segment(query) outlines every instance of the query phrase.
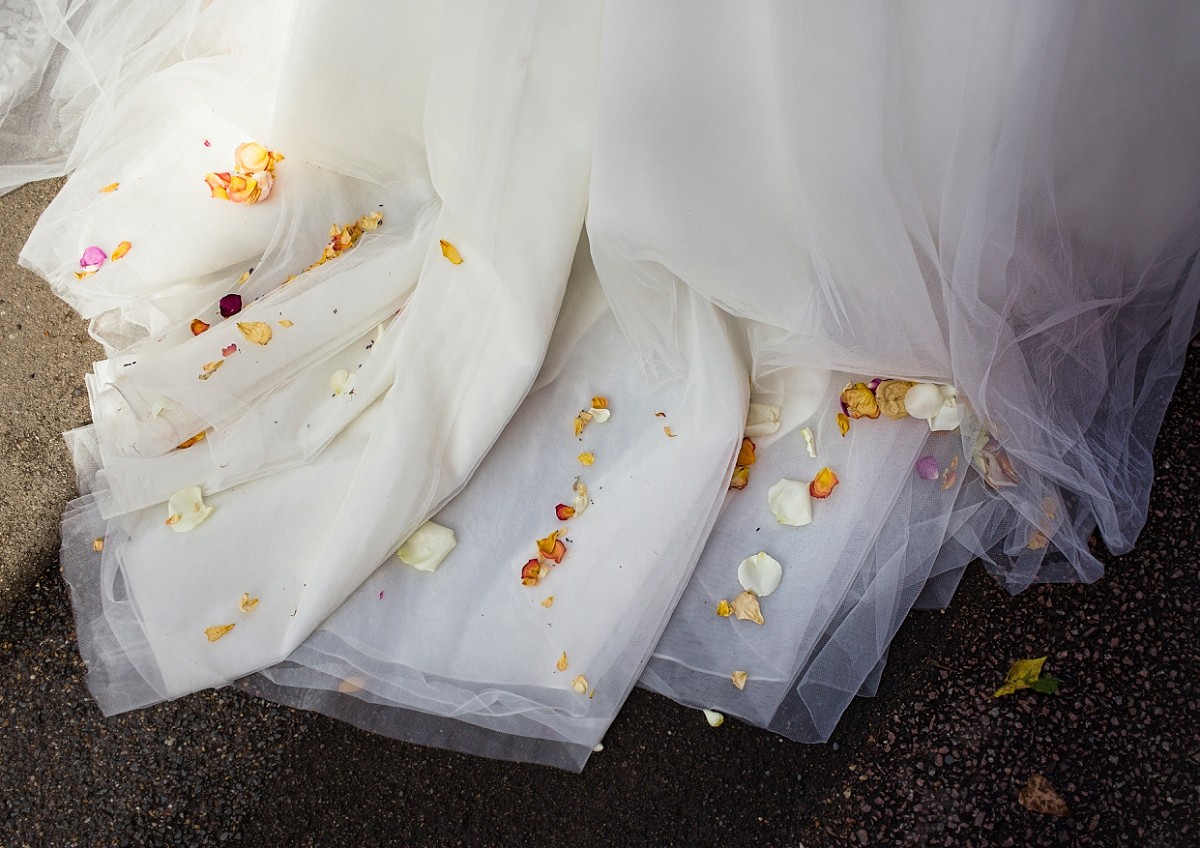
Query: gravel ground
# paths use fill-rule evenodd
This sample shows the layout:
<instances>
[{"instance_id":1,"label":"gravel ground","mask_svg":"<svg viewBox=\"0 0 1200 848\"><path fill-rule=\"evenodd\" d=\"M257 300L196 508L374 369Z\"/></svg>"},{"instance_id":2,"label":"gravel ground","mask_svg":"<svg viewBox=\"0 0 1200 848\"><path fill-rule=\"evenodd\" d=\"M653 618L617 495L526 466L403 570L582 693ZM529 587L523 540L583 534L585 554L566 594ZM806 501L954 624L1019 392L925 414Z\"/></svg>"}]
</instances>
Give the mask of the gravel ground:
<instances>
[{"instance_id":1,"label":"gravel ground","mask_svg":"<svg viewBox=\"0 0 1200 848\"><path fill-rule=\"evenodd\" d=\"M145 846L548 845L709 845L741 843L769 846L922 845L981 846L1196 846L1200 805L1200 712L1198 708L1196 479L1200 479L1195 422L1200 412L1200 343L1192 343L1191 358L1156 450L1159 473L1148 524L1135 553L1105 559L1110 573L1096 586L1040 586L1011 599L978 568L970 569L949 611L913 613L896 639L878 697L853 704L828 746L803 746L733 721L714 731L699 714L642 691L636 691L583 775L481 760L379 738L318 715L277 707L233 689L207 693L109 720L101 718L83 686L67 594L52 557L42 558L42 577L0 620L0 846ZM1049 653L1047 669L1064 681L1059 694L990 698L1012 659ZM1072 808L1072 818L1046 817L1019 807L1016 794L1034 772L1045 775Z\"/></svg>"}]
</instances>

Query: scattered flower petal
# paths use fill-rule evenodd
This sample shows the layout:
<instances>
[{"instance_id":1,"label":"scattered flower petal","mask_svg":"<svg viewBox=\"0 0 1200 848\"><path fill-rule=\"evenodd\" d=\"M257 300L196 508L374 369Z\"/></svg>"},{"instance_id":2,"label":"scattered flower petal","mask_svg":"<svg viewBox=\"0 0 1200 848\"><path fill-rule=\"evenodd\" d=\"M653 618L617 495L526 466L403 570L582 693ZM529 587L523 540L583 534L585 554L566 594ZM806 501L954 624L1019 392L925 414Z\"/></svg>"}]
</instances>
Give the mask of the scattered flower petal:
<instances>
[{"instance_id":1,"label":"scattered flower petal","mask_svg":"<svg viewBox=\"0 0 1200 848\"><path fill-rule=\"evenodd\" d=\"M168 517L165 523L175 532L180 533L190 531L205 521L213 513L214 507L206 506L203 500L202 492L199 486L190 486L175 492L170 498L167 505Z\"/></svg>"},{"instance_id":2,"label":"scattered flower petal","mask_svg":"<svg viewBox=\"0 0 1200 848\"><path fill-rule=\"evenodd\" d=\"M608 409L608 399L604 396L593 396L591 403L592 409Z\"/></svg>"},{"instance_id":3,"label":"scattered flower petal","mask_svg":"<svg viewBox=\"0 0 1200 848\"><path fill-rule=\"evenodd\" d=\"M934 480L938 478L940 471L938 463L935 457L931 455L926 455L919 458L915 464L915 469L917 476L924 480Z\"/></svg>"},{"instance_id":4,"label":"scattered flower petal","mask_svg":"<svg viewBox=\"0 0 1200 848\"><path fill-rule=\"evenodd\" d=\"M363 690L365 683L365 679L360 676L352 676L339 681L337 689L339 693L346 694L354 694Z\"/></svg>"},{"instance_id":5,"label":"scattered flower petal","mask_svg":"<svg viewBox=\"0 0 1200 848\"><path fill-rule=\"evenodd\" d=\"M537 540L537 549L542 560L547 560L552 561L556 564L560 564L566 552L566 547L562 540L557 538L561 530L555 530L546 537Z\"/></svg>"},{"instance_id":6,"label":"scattered flower petal","mask_svg":"<svg viewBox=\"0 0 1200 848\"><path fill-rule=\"evenodd\" d=\"M588 411L594 421L598 423L605 423L611 418L611 412L606 408L591 407Z\"/></svg>"},{"instance_id":7,"label":"scattered flower petal","mask_svg":"<svg viewBox=\"0 0 1200 848\"><path fill-rule=\"evenodd\" d=\"M116 191L119 187L119 182L114 182L102 187L99 191L99 193L111 193Z\"/></svg>"},{"instance_id":8,"label":"scattered flower petal","mask_svg":"<svg viewBox=\"0 0 1200 848\"><path fill-rule=\"evenodd\" d=\"M672 438L678 437L676 433L675 435L672 430L669 426L664 426L663 431L667 437Z\"/></svg>"},{"instance_id":9,"label":"scattered flower petal","mask_svg":"<svg viewBox=\"0 0 1200 848\"><path fill-rule=\"evenodd\" d=\"M661 411L655 412L655 417L664 418L666 417L666 413Z\"/></svg>"},{"instance_id":10,"label":"scattered flower petal","mask_svg":"<svg viewBox=\"0 0 1200 848\"><path fill-rule=\"evenodd\" d=\"M1013 466L1000 442L985 429L982 429L977 437L973 456L973 460L985 482L994 489L1014 486L1020 483Z\"/></svg>"},{"instance_id":11,"label":"scattered flower petal","mask_svg":"<svg viewBox=\"0 0 1200 848\"><path fill-rule=\"evenodd\" d=\"M904 404L908 415L917 419L927 420L935 416L944 404L944 399L937 385L929 383L917 383L908 389L904 398Z\"/></svg>"},{"instance_id":12,"label":"scattered flower petal","mask_svg":"<svg viewBox=\"0 0 1200 848\"><path fill-rule=\"evenodd\" d=\"M244 271L237 281L235 285L242 285L250 279L253 270Z\"/></svg>"},{"instance_id":13,"label":"scattered flower petal","mask_svg":"<svg viewBox=\"0 0 1200 848\"><path fill-rule=\"evenodd\" d=\"M756 445L750 438L744 437L742 441L736 461L736 465L743 466L750 466L756 463Z\"/></svg>"},{"instance_id":14,"label":"scattered flower petal","mask_svg":"<svg viewBox=\"0 0 1200 848\"><path fill-rule=\"evenodd\" d=\"M98 271L108 259L107 253L99 247L94 245L86 248L83 252L79 264L83 271Z\"/></svg>"},{"instance_id":15,"label":"scattered flower petal","mask_svg":"<svg viewBox=\"0 0 1200 848\"><path fill-rule=\"evenodd\" d=\"M113 251L110 257L111 261L116 261L124 257L128 253L131 248L131 243L128 241L121 241Z\"/></svg>"},{"instance_id":16,"label":"scattered flower petal","mask_svg":"<svg viewBox=\"0 0 1200 848\"><path fill-rule=\"evenodd\" d=\"M556 664L556 667L559 672L565 672L568 667L568 658L565 650L561 655Z\"/></svg>"},{"instance_id":17,"label":"scattered flower petal","mask_svg":"<svg viewBox=\"0 0 1200 848\"><path fill-rule=\"evenodd\" d=\"M585 511L589 505L588 491L586 485L578 478L576 478L573 485L573 490L574 494L573 503L574 514L577 516Z\"/></svg>"},{"instance_id":18,"label":"scattered flower petal","mask_svg":"<svg viewBox=\"0 0 1200 848\"><path fill-rule=\"evenodd\" d=\"M351 375L346 369L339 369L330 376L329 384L335 395L339 395L345 390L349 383Z\"/></svg>"},{"instance_id":19,"label":"scattered flower petal","mask_svg":"<svg viewBox=\"0 0 1200 848\"><path fill-rule=\"evenodd\" d=\"M850 418L844 413L839 412L837 415L837 423L842 437L846 436L850 428Z\"/></svg>"},{"instance_id":20,"label":"scattered flower petal","mask_svg":"<svg viewBox=\"0 0 1200 848\"><path fill-rule=\"evenodd\" d=\"M197 318L192 320L190 324L190 329L193 335L198 335L206 331L210 328L209 324Z\"/></svg>"},{"instance_id":21,"label":"scattered flower petal","mask_svg":"<svg viewBox=\"0 0 1200 848\"><path fill-rule=\"evenodd\" d=\"M573 427L575 437L580 437L585 427L591 421L593 417L591 413L586 411L582 411L574 418Z\"/></svg>"},{"instance_id":22,"label":"scattered flower petal","mask_svg":"<svg viewBox=\"0 0 1200 848\"><path fill-rule=\"evenodd\" d=\"M1004 684L994 693L993 697L999 697L1012 694L1021 689L1028 688L1039 678L1047 656L1038 658L1021 660L1013 662L1006 676Z\"/></svg>"},{"instance_id":23,"label":"scattered flower petal","mask_svg":"<svg viewBox=\"0 0 1200 848\"><path fill-rule=\"evenodd\" d=\"M1049 540L1047 535L1038 529L1032 536L1027 544L1028 550L1040 550L1047 547Z\"/></svg>"},{"instance_id":24,"label":"scattered flower petal","mask_svg":"<svg viewBox=\"0 0 1200 848\"><path fill-rule=\"evenodd\" d=\"M579 454L578 461L585 466L591 466L595 460L595 454L592 452L586 452Z\"/></svg>"},{"instance_id":25,"label":"scattered flower petal","mask_svg":"<svg viewBox=\"0 0 1200 848\"><path fill-rule=\"evenodd\" d=\"M285 159L281 154L270 151L259 143L251 141L241 144L235 149L234 156L236 166L238 170L245 173L265 172L272 172L276 163Z\"/></svg>"},{"instance_id":26,"label":"scattered flower petal","mask_svg":"<svg viewBox=\"0 0 1200 848\"><path fill-rule=\"evenodd\" d=\"M76 280L82 280L95 274L95 271L86 271L74 272L74 276Z\"/></svg>"},{"instance_id":27,"label":"scattered flower petal","mask_svg":"<svg viewBox=\"0 0 1200 848\"><path fill-rule=\"evenodd\" d=\"M281 328L290 328L294 326L294 322L290 320L286 319L282 319L277 322Z\"/></svg>"},{"instance_id":28,"label":"scattered flower petal","mask_svg":"<svg viewBox=\"0 0 1200 848\"><path fill-rule=\"evenodd\" d=\"M725 719L724 715L717 711L707 709L703 709L703 713L707 721L711 727L716 728L722 725Z\"/></svg>"},{"instance_id":29,"label":"scattered flower petal","mask_svg":"<svg viewBox=\"0 0 1200 848\"><path fill-rule=\"evenodd\" d=\"M733 614L733 609L728 600L722 599L718 604L716 608L716 614L720 617L728 617Z\"/></svg>"},{"instance_id":30,"label":"scattered flower petal","mask_svg":"<svg viewBox=\"0 0 1200 848\"><path fill-rule=\"evenodd\" d=\"M238 350L236 343L232 343L222 348L221 352L223 357L227 357L237 352Z\"/></svg>"},{"instance_id":31,"label":"scattered flower petal","mask_svg":"<svg viewBox=\"0 0 1200 848\"><path fill-rule=\"evenodd\" d=\"M806 449L811 459L812 458L816 458L817 454L816 450L814 432L808 427L803 427L800 432L805 441Z\"/></svg>"},{"instance_id":32,"label":"scattered flower petal","mask_svg":"<svg viewBox=\"0 0 1200 848\"><path fill-rule=\"evenodd\" d=\"M777 589L782 577L782 568L779 562L764 552L759 553L742 561L738 568L738 579L743 589L759 597L764 597L769 595Z\"/></svg>"},{"instance_id":33,"label":"scattered flower petal","mask_svg":"<svg viewBox=\"0 0 1200 848\"><path fill-rule=\"evenodd\" d=\"M1039 774L1034 774L1020 791L1018 795L1018 800L1021 805L1033 812L1060 817L1071 817L1071 811L1062 796L1057 793L1047 779Z\"/></svg>"},{"instance_id":34,"label":"scattered flower petal","mask_svg":"<svg viewBox=\"0 0 1200 848\"><path fill-rule=\"evenodd\" d=\"M582 675L578 675L572 682L572 689L579 694L587 693L589 686L587 679Z\"/></svg>"},{"instance_id":35,"label":"scattered flower petal","mask_svg":"<svg viewBox=\"0 0 1200 848\"><path fill-rule=\"evenodd\" d=\"M262 322L237 322L237 328L247 340L254 344L261 345L265 345L269 343L273 335L272 330L269 324Z\"/></svg>"},{"instance_id":36,"label":"scattered flower petal","mask_svg":"<svg viewBox=\"0 0 1200 848\"><path fill-rule=\"evenodd\" d=\"M914 383L901 380L884 380L879 383L875 390L875 396L881 412L891 419L898 420L905 418L908 414L905 404L905 396Z\"/></svg>"},{"instance_id":37,"label":"scattered flower petal","mask_svg":"<svg viewBox=\"0 0 1200 848\"><path fill-rule=\"evenodd\" d=\"M848 383L840 395L840 400L847 414L853 419L864 418L877 419L881 413L874 392L864 383Z\"/></svg>"},{"instance_id":38,"label":"scattered flower petal","mask_svg":"<svg viewBox=\"0 0 1200 848\"><path fill-rule=\"evenodd\" d=\"M255 597L253 598L247 593L243 593L239 602L239 610L243 613L247 614L256 609L259 603L259 598Z\"/></svg>"},{"instance_id":39,"label":"scattered flower petal","mask_svg":"<svg viewBox=\"0 0 1200 848\"><path fill-rule=\"evenodd\" d=\"M943 385L939 387L944 403L935 416L928 420L930 430L936 432L949 431L958 428L961 422L961 413L957 401L957 391L951 386Z\"/></svg>"},{"instance_id":40,"label":"scattered flower petal","mask_svg":"<svg viewBox=\"0 0 1200 848\"><path fill-rule=\"evenodd\" d=\"M452 244L445 240L440 240L440 244L443 256L454 265L459 265L463 263L463 259L458 249Z\"/></svg>"},{"instance_id":41,"label":"scattered flower petal","mask_svg":"<svg viewBox=\"0 0 1200 848\"><path fill-rule=\"evenodd\" d=\"M242 298L239 294L233 293L229 293L222 297L219 302L219 312L223 318L229 318L239 313L242 309Z\"/></svg>"},{"instance_id":42,"label":"scattered flower petal","mask_svg":"<svg viewBox=\"0 0 1200 848\"><path fill-rule=\"evenodd\" d=\"M834 488L838 485L839 481L835 473L827 467L820 470L810 484L809 489L810 496L817 499L823 499L828 498Z\"/></svg>"},{"instance_id":43,"label":"scattered flower petal","mask_svg":"<svg viewBox=\"0 0 1200 848\"><path fill-rule=\"evenodd\" d=\"M102 552L104 547L104 537L96 537L93 541L92 545L93 551L98 552Z\"/></svg>"},{"instance_id":44,"label":"scattered flower petal","mask_svg":"<svg viewBox=\"0 0 1200 848\"><path fill-rule=\"evenodd\" d=\"M218 370L223 366L225 360L219 360L206 363L202 367L202 373L198 375L198 379L203 380L207 380Z\"/></svg>"},{"instance_id":45,"label":"scattered flower petal","mask_svg":"<svg viewBox=\"0 0 1200 848\"><path fill-rule=\"evenodd\" d=\"M739 620L750 620L760 625L765 624L758 599L752 591L745 591L735 597L731 605L735 617Z\"/></svg>"},{"instance_id":46,"label":"scattered flower petal","mask_svg":"<svg viewBox=\"0 0 1200 848\"><path fill-rule=\"evenodd\" d=\"M544 576L549 573L549 568L543 565L539 559L534 558L527 561L521 569L521 581L524 586L536 586Z\"/></svg>"},{"instance_id":47,"label":"scattered flower petal","mask_svg":"<svg viewBox=\"0 0 1200 848\"><path fill-rule=\"evenodd\" d=\"M175 447L178 449L185 449L190 447L199 442L203 441L206 437L206 431L202 431L185 440Z\"/></svg>"},{"instance_id":48,"label":"scattered flower petal","mask_svg":"<svg viewBox=\"0 0 1200 848\"><path fill-rule=\"evenodd\" d=\"M592 753L599 753L603 751L604 747L602 743L597 743L592 749Z\"/></svg>"},{"instance_id":49,"label":"scattered flower petal","mask_svg":"<svg viewBox=\"0 0 1200 848\"><path fill-rule=\"evenodd\" d=\"M958 478L957 470L960 462L958 455L955 455L951 460L947 468L943 473L941 486L942 490L948 490L954 486Z\"/></svg>"},{"instance_id":50,"label":"scattered flower petal","mask_svg":"<svg viewBox=\"0 0 1200 848\"><path fill-rule=\"evenodd\" d=\"M273 176L268 172L263 171L250 174L236 173L231 175L225 188L226 195L225 199L235 203L253 204L266 199L269 195L273 186Z\"/></svg>"},{"instance_id":51,"label":"scattered flower petal","mask_svg":"<svg viewBox=\"0 0 1200 848\"><path fill-rule=\"evenodd\" d=\"M169 411L175 411L177 406L168 398L163 397L154 401L151 407L150 416L151 420L156 419L163 413Z\"/></svg>"},{"instance_id":52,"label":"scattered flower petal","mask_svg":"<svg viewBox=\"0 0 1200 848\"><path fill-rule=\"evenodd\" d=\"M556 517L561 521L567 521L575 515L575 509L571 506L561 503L555 506Z\"/></svg>"},{"instance_id":53,"label":"scattered flower petal","mask_svg":"<svg viewBox=\"0 0 1200 848\"><path fill-rule=\"evenodd\" d=\"M228 201L230 198L228 189L231 181L231 174L228 172L221 172L217 173L211 172L205 175L204 180L210 189L211 198Z\"/></svg>"},{"instance_id":54,"label":"scattered flower petal","mask_svg":"<svg viewBox=\"0 0 1200 848\"><path fill-rule=\"evenodd\" d=\"M746 436L757 438L773 434L778 431L781 425L781 410L779 406L750 402L744 432Z\"/></svg>"},{"instance_id":55,"label":"scattered flower petal","mask_svg":"<svg viewBox=\"0 0 1200 848\"><path fill-rule=\"evenodd\" d=\"M738 670L731 673L731 679L734 686L739 690L743 690L746 684L748 677L747 672Z\"/></svg>"},{"instance_id":56,"label":"scattered flower petal","mask_svg":"<svg viewBox=\"0 0 1200 848\"><path fill-rule=\"evenodd\" d=\"M541 602L541 606L545 608L549 608L553 606L555 598L553 595L547 597Z\"/></svg>"},{"instance_id":57,"label":"scattered flower petal","mask_svg":"<svg viewBox=\"0 0 1200 848\"><path fill-rule=\"evenodd\" d=\"M780 524L799 527L810 524L812 520L812 512L811 497L808 485L801 482L782 478L768 490L767 496L769 509Z\"/></svg>"},{"instance_id":58,"label":"scattered flower petal","mask_svg":"<svg viewBox=\"0 0 1200 848\"><path fill-rule=\"evenodd\" d=\"M236 625L233 623L225 625L213 626L205 628L204 633L209 642L216 642L233 629Z\"/></svg>"},{"instance_id":59,"label":"scattered flower petal","mask_svg":"<svg viewBox=\"0 0 1200 848\"><path fill-rule=\"evenodd\" d=\"M729 488L735 490L743 490L748 484L749 476L750 472L748 467L739 465L735 467L731 480Z\"/></svg>"},{"instance_id":60,"label":"scattered flower petal","mask_svg":"<svg viewBox=\"0 0 1200 848\"><path fill-rule=\"evenodd\" d=\"M416 530L398 549L396 555L402 562L424 572L434 572L456 546L456 538L453 530L428 520Z\"/></svg>"}]
</instances>

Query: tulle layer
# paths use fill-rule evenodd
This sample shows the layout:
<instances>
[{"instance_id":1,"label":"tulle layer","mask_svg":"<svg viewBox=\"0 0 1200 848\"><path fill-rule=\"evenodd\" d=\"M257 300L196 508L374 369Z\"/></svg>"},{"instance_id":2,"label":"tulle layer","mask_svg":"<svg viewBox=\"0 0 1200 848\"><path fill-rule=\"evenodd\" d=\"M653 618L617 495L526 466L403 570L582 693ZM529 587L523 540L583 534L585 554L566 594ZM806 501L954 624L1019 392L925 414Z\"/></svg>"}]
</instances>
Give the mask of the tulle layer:
<instances>
[{"instance_id":1,"label":"tulle layer","mask_svg":"<svg viewBox=\"0 0 1200 848\"><path fill-rule=\"evenodd\" d=\"M1190 4L983 3L954 6L757 2L729 8L680 2L519 3L483 12L469 3L259 5L250 23L229 3L182 4L121 29L115 5L41 6L10 28L23 45L0 81L0 186L70 170L73 176L33 232L21 258L86 318L110 355L88 378L95 426L71 435L83 496L64 515L63 554L92 692L110 714L237 680L268 698L328 713L384 734L484 754L580 769L636 682L691 706L717 709L800 741L825 740L852 697L874 691L894 632L912 607L947 603L967 562L979 556L1012 592L1039 580L1095 581L1094 532L1115 552L1130 549L1142 525L1152 476L1150 451L1192 333L1199 299L1200 185L1197 12ZM877 377L954 387L962 425L938 433L916 418L837 421L842 386ZM230 168L233 148L253 138L283 153L269 198L251 206L211 199L203 174ZM806 483L827 466L841 481L804 527L780 525L768 509L767 490L782 478ZM762 550L782 563L780 588L760 599L762 624L716 613L740 592L736 564ZM455 530L458 546L435 573L416 572L393 553L427 518ZM729 490L750 400L780 407L780 429L760 438L746 488ZM187 534L164 526L167 499L191 485L200 487L213 515ZM319 265L329 230L380 211L384 223ZM563 560L523 586L522 569L553 530L567 545ZM77 280L82 250L123 242L130 253ZM596 395L608 398L611 420L571 426ZM587 510L561 519L577 479L587 487ZM223 319L222 299L234 293L242 311Z\"/></svg>"}]
</instances>

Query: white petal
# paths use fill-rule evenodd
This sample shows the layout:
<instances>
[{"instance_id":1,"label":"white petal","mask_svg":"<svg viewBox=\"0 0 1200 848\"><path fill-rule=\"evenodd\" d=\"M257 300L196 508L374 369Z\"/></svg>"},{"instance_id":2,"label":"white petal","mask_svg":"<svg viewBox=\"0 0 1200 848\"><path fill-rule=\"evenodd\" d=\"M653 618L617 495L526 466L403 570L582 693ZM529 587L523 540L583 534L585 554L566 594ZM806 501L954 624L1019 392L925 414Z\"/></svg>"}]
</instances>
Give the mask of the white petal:
<instances>
[{"instance_id":1,"label":"white petal","mask_svg":"<svg viewBox=\"0 0 1200 848\"><path fill-rule=\"evenodd\" d=\"M927 420L936 416L946 401L938 385L929 383L918 383L910 388L905 395L904 404L909 416L920 419Z\"/></svg>"},{"instance_id":2,"label":"white petal","mask_svg":"<svg viewBox=\"0 0 1200 848\"><path fill-rule=\"evenodd\" d=\"M576 516L581 514L585 511L589 504L589 498L586 485L577 477L573 486L574 496L572 505Z\"/></svg>"},{"instance_id":3,"label":"white petal","mask_svg":"<svg viewBox=\"0 0 1200 848\"><path fill-rule=\"evenodd\" d=\"M712 710L704 709L703 712L708 723L714 728L722 725L725 718L722 713Z\"/></svg>"},{"instance_id":4,"label":"white petal","mask_svg":"<svg viewBox=\"0 0 1200 848\"><path fill-rule=\"evenodd\" d=\"M418 528L398 549L397 556L401 561L422 571L431 572L435 571L445 558L456 546L456 539L453 530L430 521Z\"/></svg>"},{"instance_id":5,"label":"white petal","mask_svg":"<svg viewBox=\"0 0 1200 848\"><path fill-rule=\"evenodd\" d=\"M931 431L947 431L956 429L961 424L961 416L956 399L952 396L946 400L937 414L929 419L929 426Z\"/></svg>"},{"instance_id":6,"label":"white petal","mask_svg":"<svg viewBox=\"0 0 1200 848\"><path fill-rule=\"evenodd\" d=\"M200 487L196 486L191 486L175 492L168 501L168 515L167 522L173 531L180 533L189 531L205 521L213 511L213 507L205 506Z\"/></svg>"},{"instance_id":7,"label":"white petal","mask_svg":"<svg viewBox=\"0 0 1200 848\"><path fill-rule=\"evenodd\" d=\"M176 405L168 398L164 397L156 400L152 405L150 415L151 420L159 417L163 412L176 410Z\"/></svg>"},{"instance_id":8,"label":"white petal","mask_svg":"<svg viewBox=\"0 0 1200 848\"><path fill-rule=\"evenodd\" d=\"M608 421L612 413L606 408L597 408L593 407L588 410L591 415L593 420L598 423L604 423Z\"/></svg>"},{"instance_id":9,"label":"white petal","mask_svg":"<svg viewBox=\"0 0 1200 848\"><path fill-rule=\"evenodd\" d=\"M749 437L754 438L770 435L779 430L781 418L781 408L777 406L751 402L749 405L747 419L744 434Z\"/></svg>"},{"instance_id":10,"label":"white petal","mask_svg":"<svg viewBox=\"0 0 1200 848\"><path fill-rule=\"evenodd\" d=\"M592 748L593 753L599 753L603 751L604 747L602 743L598 743Z\"/></svg>"},{"instance_id":11,"label":"white petal","mask_svg":"<svg viewBox=\"0 0 1200 848\"><path fill-rule=\"evenodd\" d=\"M801 428L801 434L805 441L807 452L811 458L816 458L817 455L816 451L815 438L812 430L807 427Z\"/></svg>"},{"instance_id":12,"label":"white petal","mask_svg":"<svg viewBox=\"0 0 1200 848\"><path fill-rule=\"evenodd\" d=\"M808 484L788 479L781 479L768 490L768 506L779 523L796 527L808 525L812 520L812 505Z\"/></svg>"},{"instance_id":13,"label":"white petal","mask_svg":"<svg viewBox=\"0 0 1200 848\"><path fill-rule=\"evenodd\" d=\"M331 388L335 394L341 394L349 385L351 381L351 376L347 370L343 369L339 369L331 375L329 383Z\"/></svg>"},{"instance_id":14,"label":"white petal","mask_svg":"<svg viewBox=\"0 0 1200 848\"><path fill-rule=\"evenodd\" d=\"M780 563L764 552L759 553L742 561L738 569L738 579L743 588L759 597L769 596L779 585L782 575L782 569Z\"/></svg>"}]
</instances>

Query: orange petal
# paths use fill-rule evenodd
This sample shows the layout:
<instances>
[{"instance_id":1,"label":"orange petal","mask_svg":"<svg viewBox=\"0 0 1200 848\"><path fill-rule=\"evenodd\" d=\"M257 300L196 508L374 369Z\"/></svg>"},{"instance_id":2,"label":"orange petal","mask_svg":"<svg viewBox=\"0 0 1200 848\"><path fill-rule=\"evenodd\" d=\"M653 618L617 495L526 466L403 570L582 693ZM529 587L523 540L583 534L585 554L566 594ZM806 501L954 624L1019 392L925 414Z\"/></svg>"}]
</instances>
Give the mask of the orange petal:
<instances>
[{"instance_id":1,"label":"orange petal","mask_svg":"<svg viewBox=\"0 0 1200 848\"><path fill-rule=\"evenodd\" d=\"M848 432L850 428L850 419L846 414L838 412L837 417L837 422L842 437L844 437Z\"/></svg>"},{"instance_id":2,"label":"orange petal","mask_svg":"<svg viewBox=\"0 0 1200 848\"><path fill-rule=\"evenodd\" d=\"M556 517L561 521L567 521L575 515L575 509L568 505L559 503L555 508Z\"/></svg>"},{"instance_id":3,"label":"orange petal","mask_svg":"<svg viewBox=\"0 0 1200 848\"><path fill-rule=\"evenodd\" d=\"M608 405L607 397L601 396L593 396L591 403L591 407L599 409L607 409Z\"/></svg>"},{"instance_id":4,"label":"orange petal","mask_svg":"<svg viewBox=\"0 0 1200 848\"><path fill-rule=\"evenodd\" d=\"M109 256L110 260L115 261L120 259L126 255L131 248L131 243L128 241L121 241Z\"/></svg>"},{"instance_id":5,"label":"orange petal","mask_svg":"<svg viewBox=\"0 0 1200 848\"><path fill-rule=\"evenodd\" d=\"M535 558L527 561L521 570L521 581L524 586L534 586L538 584L542 576L542 566L539 560Z\"/></svg>"},{"instance_id":6,"label":"orange petal","mask_svg":"<svg viewBox=\"0 0 1200 848\"><path fill-rule=\"evenodd\" d=\"M565 650L561 655L556 664L556 667L559 672L565 672L568 667L568 658Z\"/></svg>"},{"instance_id":7,"label":"orange petal","mask_svg":"<svg viewBox=\"0 0 1200 848\"><path fill-rule=\"evenodd\" d=\"M735 467L735 470L731 480L729 488L739 490L744 489L748 483L749 477L749 467L739 465Z\"/></svg>"},{"instance_id":8,"label":"orange petal","mask_svg":"<svg viewBox=\"0 0 1200 848\"><path fill-rule=\"evenodd\" d=\"M204 179L210 190L212 199L230 200L230 196L228 191L231 181L229 172L222 172L220 173L210 173L206 174Z\"/></svg>"},{"instance_id":9,"label":"orange petal","mask_svg":"<svg viewBox=\"0 0 1200 848\"><path fill-rule=\"evenodd\" d=\"M205 439L206 435L206 431L202 431L176 446L176 449L186 449Z\"/></svg>"},{"instance_id":10,"label":"orange petal","mask_svg":"<svg viewBox=\"0 0 1200 848\"><path fill-rule=\"evenodd\" d=\"M193 335L198 335L204 332L210 328L209 324L197 318L191 321L190 328Z\"/></svg>"},{"instance_id":11,"label":"orange petal","mask_svg":"<svg viewBox=\"0 0 1200 848\"><path fill-rule=\"evenodd\" d=\"M114 182L102 187L99 191L99 193L110 193L116 191L119 187L119 182Z\"/></svg>"},{"instance_id":12,"label":"orange petal","mask_svg":"<svg viewBox=\"0 0 1200 848\"><path fill-rule=\"evenodd\" d=\"M839 482L834 472L826 466L820 470L810 484L809 491L811 497L818 499L824 499L828 497Z\"/></svg>"},{"instance_id":13,"label":"orange petal","mask_svg":"<svg viewBox=\"0 0 1200 848\"><path fill-rule=\"evenodd\" d=\"M717 604L716 613L719 617L728 617L733 613L733 609L728 600L723 599Z\"/></svg>"},{"instance_id":14,"label":"orange petal","mask_svg":"<svg viewBox=\"0 0 1200 848\"><path fill-rule=\"evenodd\" d=\"M737 458L736 464L740 466L750 466L756 463L755 451L757 445L748 437L744 437Z\"/></svg>"},{"instance_id":15,"label":"orange petal","mask_svg":"<svg viewBox=\"0 0 1200 848\"><path fill-rule=\"evenodd\" d=\"M877 419L880 415L880 409L875 394L865 383L858 383L848 384L841 394L840 399L850 417Z\"/></svg>"},{"instance_id":16,"label":"orange petal","mask_svg":"<svg viewBox=\"0 0 1200 848\"><path fill-rule=\"evenodd\" d=\"M441 249L444 257L454 265L459 265L463 263L463 259L457 248L451 243L445 240L440 240Z\"/></svg>"}]
</instances>

